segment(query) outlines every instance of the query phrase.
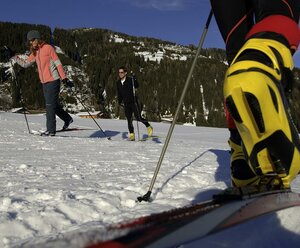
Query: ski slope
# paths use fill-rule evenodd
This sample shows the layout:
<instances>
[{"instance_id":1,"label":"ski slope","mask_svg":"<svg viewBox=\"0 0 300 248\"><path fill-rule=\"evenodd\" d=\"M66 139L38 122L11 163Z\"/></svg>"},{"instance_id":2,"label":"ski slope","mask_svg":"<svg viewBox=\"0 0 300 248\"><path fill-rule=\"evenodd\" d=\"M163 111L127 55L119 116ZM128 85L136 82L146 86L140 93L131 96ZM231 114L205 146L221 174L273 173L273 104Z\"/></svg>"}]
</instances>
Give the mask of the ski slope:
<instances>
[{"instance_id":1,"label":"ski slope","mask_svg":"<svg viewBox=\"0 0 300 248\"><path fill-rule=\"evenodd\" d=\"M211 195L230 185L229 162L228 133L226 129L188 126L176 126L152 192L153 202L136 202L137 197L143 195L147 192L170 125L166 123L151 123L158 138L151 140L131 142L127 140L127 123L123 120L96 120L111 140L107 139L91 119L85 119L74 116L74 123L70 126L81 128L77 131L59 132L56 137L44 137L28 134L24 115L0 112L0 247L83 247L93 240L107 239L109 235L103 236L103 231L109 225L139 217L188 205L210 199ZM201 247L230 247L234 245L238 247L298 247L300 240L300 207L295 207L267 215L215 234L201 240ZM45 128L45 115L27 115L30 128L37 131ZM292 184L294 192L300 192L300 179L298 177ZM140 138L146 137L146 128L139 123ZM181 247L199 247L199 241L195 241ZM57 118L57 126L60 127L64 124Z\"/></svg>"}]
</instances>

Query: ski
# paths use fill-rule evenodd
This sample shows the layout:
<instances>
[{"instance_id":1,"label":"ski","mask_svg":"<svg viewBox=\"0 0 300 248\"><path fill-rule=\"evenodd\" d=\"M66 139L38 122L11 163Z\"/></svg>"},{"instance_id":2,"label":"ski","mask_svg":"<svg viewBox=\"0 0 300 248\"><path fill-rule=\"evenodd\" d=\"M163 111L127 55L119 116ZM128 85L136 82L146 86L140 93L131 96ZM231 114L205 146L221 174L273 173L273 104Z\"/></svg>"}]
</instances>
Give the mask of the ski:
<instances>
[{"instance_id":1,"label":"ski","mask_svg":"<svg viewBox=\"0 0 300 248\"><path fill-rule=\"evenodd\" d=\"M300 194L294 193L289 190L280 190L282 189L269 192L262 190L261 192L249 193L238 198L233 198L230 196L226 199L224 192L228 195L228 189L217 195L222 195L222 198L215 197L211 200L190 206L164 212L139 218L130 222L113 225L106 230L107 233L116 236L108 240L89 245L89 248L106 247L113 247L110 245L118 245L121 247L173 247L193 241L201 239L209 235L265 214L274 212L291 207L300 206Z\"/></svg>"},{"instance_id":2,"label":"ski","mask_svg":"<svg viewBox=\"0 0 300 248\"><path fill-rule=\"evenodd\" d=\"M62 132L77 131L92 130L94 129L86 128L74 127L76 128L72 128L62 129L56 130L56 133ZM30 130L30 134L41 136L42 136L42 134L46 131L40 130Z\"/></svg>"},{"instance_id":3,"label":"ski","mask_svg":"<svg viewBox=\"0 0 300 248\"><path fill-rule=\"evenodd\" d=\"M30 134L35 135L41 136L41 135L44 131L30 130Z\"/></svg>"},{"instance_id":4,"label":"ski","mask_svg":"<svg viewBox=\"0 0 300 248\"><path fill-rule=\"evenodd\" d=\"M130 141L141 141L141 142L149 140L158 141L160 137L158 136L154 136L148 137L148 136L144 138L142 138L138 140L134 139L136 140L132 140L128 138L127 138L123 140Z\"/></svg>"},{"instance_id":5,"label":"ski","mask_svg":"<svg viewBox=\"0 0 300 248\"><path fill-rule=\"evenodd\" d=\"M158 141L160 137L158 136L147 136L147 137L139 139L139 141L144 141L151 140Z\"/></svg>"},{"instance_id":6,"label":"ski","mask_svg":"<svg viewBox=\"0 0 300 248\"><path fill-rule=\"evenodd\" d=\"M76 128L72 128L62 129L56 130L56 132L61 132L76 131L81 131L88 130L92 130L94 129L86 128L74 127Z\"/></svg>"}]
</instances>

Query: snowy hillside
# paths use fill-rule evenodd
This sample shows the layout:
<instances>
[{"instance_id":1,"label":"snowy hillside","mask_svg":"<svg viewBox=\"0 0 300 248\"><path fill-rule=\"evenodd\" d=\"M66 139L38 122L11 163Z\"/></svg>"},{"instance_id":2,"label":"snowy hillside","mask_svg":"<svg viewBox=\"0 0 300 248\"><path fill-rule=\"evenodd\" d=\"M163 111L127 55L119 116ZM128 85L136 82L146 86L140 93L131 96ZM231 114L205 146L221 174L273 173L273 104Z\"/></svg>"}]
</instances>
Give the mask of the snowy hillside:
<instances>
[{"instance_id":1,"label":"snowy hillside","mask_svg":"<svg viewBox=\"0 0 300 248\"><path fill-rule=\"evenodd\" d=\"M158 63L165 57L169 58L173 60L179 60L186 61L188 57L191 57L192 51L187 47L180 45L170 44L172 43L166 44L159 44L159 48L151 47L151 50L156 50L154 51L150 52L150 47L145 47L145 43L142 41L138 41L137 44L134 44L135 55L144 57L145 61L149 60L150 61L157 61ZM127 38L127 39L122 37L118 34L112 34L111 37L110 42L120 43L137 43L135 42L133 41Z\"/></svg>"},{"instance_id":2,"label":"snowy hillside","mask_svg":"<svg viewBox=\"0 0 300 248\"><path fill-rule=\"evenodd\" d=\"M80 118L75 116L73 126L81 129L77 131L59 132L56 137L42 137L29 134L22 114L5 113L1 111L0 116L0 230L0 247L84 247L88 240L101 238L100 232L110 224L187 205L209 199L212 194L229 185L229 156L227 142L228 132L224 129L184 126L176 126L171 141L160 170L152 194L153 202L136 203L136 198L147 193L169 126L163 123L151 123L158 138L152 140L131 142L127 141L127 122L122 120L97 120L105 132L112 140L106 138L91 119ZM241 226L227 230L225 234L219 233L201 241L202 247L219 247L233 244L239 247L269 247L268 243L275 247L295 247L300 241L300 219L299 208L291 208ZM45 115L27 115L32 130L40 130L45 128ZM300 182L299 178L292 184L295 191L300 193ZM139 123L140 137L146 137L146 128ZM199 244L193 243L189 247L199 247ZM62 122L58 119L58 127L62 127ZM268 235L272 237L272 242L268 239ZM240 237L234 241L232 237Z\"/></svg>"}]
</instances>

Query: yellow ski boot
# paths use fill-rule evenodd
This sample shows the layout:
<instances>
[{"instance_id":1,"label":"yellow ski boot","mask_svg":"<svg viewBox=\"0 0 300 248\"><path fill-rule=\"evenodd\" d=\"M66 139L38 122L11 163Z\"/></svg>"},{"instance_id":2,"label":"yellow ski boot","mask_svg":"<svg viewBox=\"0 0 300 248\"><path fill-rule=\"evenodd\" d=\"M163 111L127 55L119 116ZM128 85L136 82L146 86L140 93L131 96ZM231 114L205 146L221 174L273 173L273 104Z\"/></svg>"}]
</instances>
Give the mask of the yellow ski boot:
<instances>
[{"instance_id":1,"label":"yellow ski boot","mask_svg":"<svg viewBox=\"0 0 300 248\"><path fill-rule=\"evenodd\" d=\"M135 134L133 133L129 133L129 140L131 141L135 141Z\"/></svg>"},{"instance_id":2,"label":"yellow ski boot","mask_svg":"<svg viewBox=\"0 0 300 248\"><path fill-rule=\"evenodd\" d=\"M234 120L243 142L243 150L249 164L254 174L258 175L264 182L269 181L265 179L270 177L270 182L277 184L282 184L282 188L290 188L290 183L296 176L300 169L299 140L298 133L289 115L287 103L282 87L282 83L284 76L284 70L293 70L293 62L290 50L283 44L274 40L258 38L253 38L248 40L239 52L226 73L224 87L224 94L226 106Z\"/></svg>"},{"instance_id":3,"label":"yellow ski boot","mask_svg":"<svg viewBox=\"0 0 300 248\"><path fill-rule=\"evenodd\" d=\"M148 126L150 127L147 127L148 135L148 137L151 137L153 133L153 129L152 126Z\"/></svg>"},{"instance_id":4,"label":"yellow ski boot","mask_svg":"<svg viewBox=\"0 0 300 248\"><path fill-rule=\"evenodd\" d=\"M230 167L231 169L231 178L232 186L236 186L241 187L255 184L259 182L259 178L248 164L243 151L241 143L238 143L231 138L227 141L231 149Z\"/></svg>"}]
</instances>

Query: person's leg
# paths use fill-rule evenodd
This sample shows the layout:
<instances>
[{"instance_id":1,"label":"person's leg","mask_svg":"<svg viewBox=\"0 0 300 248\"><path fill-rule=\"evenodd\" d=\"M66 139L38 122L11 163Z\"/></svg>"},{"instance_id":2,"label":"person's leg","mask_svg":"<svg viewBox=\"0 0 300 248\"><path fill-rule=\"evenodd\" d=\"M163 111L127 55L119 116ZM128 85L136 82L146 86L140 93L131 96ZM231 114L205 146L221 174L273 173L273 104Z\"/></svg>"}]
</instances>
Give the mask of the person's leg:
<instances>
[{"instance_id":1,"label":"person's leg","mask_svg":"<svg viewBox=\"0 0 300 248\"><path fill-rule=\"evenodd\" d=\"M43 84L43 90L46 107L46 123L47 131L50 133L55 134L56 132L56 120L55 111L56 107L57 97L56 90L57 92L57 85L55 84L55 80L54 82L51 82Z\"/></svg>"},{"instance_id":2,"label":"person's leg","mask_svg":"<svg viewBox=\"0 0 300 248\"><path fill-rule=\"evenodd\" d=\"M228 64L230 64L238 52L244 44L246 39L246 36L254 24L254 17L253 19L254 10L251 0L228 0L224 1L216 0L211 0L211 6L221 34L225 43L227 56ZM237 131L235 124L225 105L225 112L227 124L231 136L237 137L236 133ZM242 142L235 139L235 140L239 145Z\"/></svg>"},{"instance_id":3,"label":"person's leg","mask_svg":"<svg viewBox=\"0 0 300 248\"><path fill-rule=\"evenodd\" d=\"M253 4L254 8L255 16L256 27L254 28L257 28L257 24L263 20L264 18L269 17L275 15L282 15L287 17L293 20L297 23L299 22L299 12L300 4L299 0L271 0L273 1L265 0L251 0L255 3ZM280 28L280 26L282 27L284 23L276 22L276 25L272 25L268 28L275 29ZM288 29L283 31L282 30L279 32L292 31Z\"/></svg>"},{"instance_id":4,"label":"person's leg","mask_svg":"<svg viewBox=\"0 0 300 248\"><path fill-rule=\"evenodd\" d=\"M150 127L150 125L148 121L146 120L148 119L143 118L141 114L141 107L140 109L139 104L137 101L133 108L133 112L136 119L138 121L142 122L146 127Z\"/></svg>"},{"instance_id":5,"label":"person's leg","mask_svg":"<svg viewBox=\"0 0 300 248\"><path fill-rule=\"evenodd\" d=\"M278 0L270 1L254 1L255 14L260 13L255 17L258 21L247 35L247 41L235 58L227 72L224 87L224 92L226 105L236 125L243 142L244 152L246 154L253 173L260 176L261 183L270 179L271 184L281 184L285 187L289 187L291 181L298 173L300 169L299 139L297 132L289 115L287 103L282 85L288 73L293 69L292 50L300 44L300 32L294 17L298 20L299 16L292 11L295 1Z\"/></svg>"},{"instance_id":6,"label":"person's leg","mask_svg":"<svg viewBox=\"0 0 300 248\"><path fill-rule=\"evenodd\" d=\"M127 120L129 133L129 138L132 140L136 139L135 138L134 134L133 117L132 118L133 112L133 107L135 107L131 104L125 104L124 109L125 111L125 115Z\"/></svg>"},{"instance_id":7,"label":"person's leg","mask_svg":"<svg viewBox=\"0 0 300 248\"><path fill-rule=\"evenodd\" d=\"M213 12L221 34L225 43L228 63L231 64L231 62L245 42L245 38L254 23L253 14L253 8L250 0L211 0L211 4Z\"/></svg>"},{"instance_id":8,"label":"person's leg","mask_svg":"<svg viewBox=\"0 0 300 248\"><path fill-rule=\"evenodd\" d=\"M55 96L56 102L55 109L55 113L60 119L64 121L64 125L63 129L65 129L71 124L73 120L71 116L65 111L60 103L59 99L60 87L60 80L57 80L53 82L55 84L53 88L54 88L54 92L53 93Z\"/></svg>"},{"instance_id":9,"label":"person's leg","mask_svg":"<svg viewBox=\"0 0 300 248\"><path fill-rule=\"evenodd\" d=\"M232 61L245 42L245 38L254 23L253 14L253 8L250 1L246 0L228 0L224 1L216 0L211 0L212 9L220 31L226 46L227 60L230 65ZM226 117L227 126L230 132L230 136L228 143L231 149L231 156L230 161L232 185L243 186L257 181L258 177L251 169L248 164L245 157L242 146L242 140L236 127L235 123L224 103L224 109Z\"/></svg>"},{"instance_id":10,"label":"person's leg","mask_svg":"<svg viewBox=\"0 0 300 248\"><path fill-rule=\"evenodd\" d=\"M134 107L134 114L136 119L144 124L147 128L147 132L149 137L152 136L153 132L153 128L152 127L148 121L148 120L142 117L141 112L141 108L138 106L140 106L138 101L136 101L136 103Z\"/></svg>"}]
</instances>

